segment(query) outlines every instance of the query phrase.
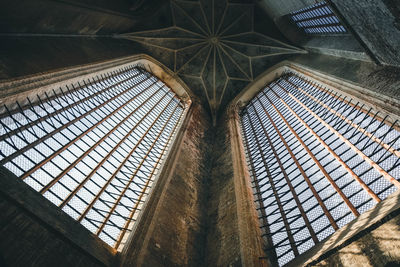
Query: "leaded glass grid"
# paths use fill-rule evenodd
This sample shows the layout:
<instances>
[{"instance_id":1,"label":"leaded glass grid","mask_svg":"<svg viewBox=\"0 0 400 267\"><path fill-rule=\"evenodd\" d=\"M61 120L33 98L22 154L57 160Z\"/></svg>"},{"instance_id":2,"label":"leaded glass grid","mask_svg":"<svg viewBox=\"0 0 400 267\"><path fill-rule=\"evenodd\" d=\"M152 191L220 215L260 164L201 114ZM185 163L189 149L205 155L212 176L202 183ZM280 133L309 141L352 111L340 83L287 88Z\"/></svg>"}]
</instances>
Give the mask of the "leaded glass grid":
<instances>
[{"instance_id":1,"label":"leaded glass grid","mask_svg":"<svg viewBox=\"0 0 400 267\"><path fill-rule=\"evenodd\" d=\"M293 73L286 73L280 78L269 84L247 104L241 112L241 125L253 187L263 235L268 249L281 267L326 238L361 214L373 207L400 187L400 123L364 104L356 101Z\"/></svg>"},{"instance_id":2,"label":"leaded glass grid","mask_svg":"<svg viewBox=\"0 0 400 267\"><path fill-rule=\"evenodd\" d=\"M111 246L120 250L139 215L157 175L171 145L171 141L185 112L185 104L159 79L145 70L136 66L130 66L92 79L82 81L78 86L66 85L62 88L26 99L25 104L17 102L3 108L0 117L0 163L33 188Z\"/></svg>"},{"instance_id":3,"label":"leaded glass grid","mask_svg":"<svg viewBox=\"0 0 400 267\"><path fill-rule=\"evenodd\" d=\"M346 28L342 24L339 19L334 13L329 5L324 1L322 1L315 4L305 8L290 13L291 18L296 25L300 28L304 30L308 34L338 34L347 33Z\"/></svg>"}]
</instances>

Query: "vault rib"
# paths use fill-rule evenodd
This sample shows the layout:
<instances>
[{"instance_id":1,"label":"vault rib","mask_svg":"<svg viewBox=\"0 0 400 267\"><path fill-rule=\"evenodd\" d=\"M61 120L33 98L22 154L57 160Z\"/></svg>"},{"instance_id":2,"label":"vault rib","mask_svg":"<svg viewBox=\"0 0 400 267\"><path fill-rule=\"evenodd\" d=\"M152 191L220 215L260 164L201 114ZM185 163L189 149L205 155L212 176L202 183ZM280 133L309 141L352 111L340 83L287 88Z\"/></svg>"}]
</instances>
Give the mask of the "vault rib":
<instances>
[{"instance_id":1,"label":"vault rib","mask_svg":"<svg viewBox=\"0 0 400 267\"><path fill-rule=\"evenodd\" d=\"M239 65L229 54L230 53L227 53L225 49L221 46L222 51L226 54L235 65L248 79L249 80L251 80L249 76L248 77L247 73L245 73Z\"/></svg>"},{"instance_id":2,"label":"vault rib","mask_svg":"<svg viewBox=\"0 0 400 267\"><path fill-rule=\"evenodd\" d=\"M182 7L177 4L177 1L175 1L171 2L183 12L181 13L184 13L186 17L194 23L198 29L199 29L204 33L204 37L208 35L206 31L204 31L204 29L192 18L193 17L189 15Z\"/></svg>"},{"instance_id":3,"label":"vault rib","mask_svg":"<svg viewBox=\"0 0 400 267\"><path fill-rule=\"evenodd\" d=\"M188 64L195 58L199 55L198 54L211 45L209 45L209 44L199 50L195 55L194 55L181 67L180 68L176 73L178 73Z\"/></svg>"}]
</instances>

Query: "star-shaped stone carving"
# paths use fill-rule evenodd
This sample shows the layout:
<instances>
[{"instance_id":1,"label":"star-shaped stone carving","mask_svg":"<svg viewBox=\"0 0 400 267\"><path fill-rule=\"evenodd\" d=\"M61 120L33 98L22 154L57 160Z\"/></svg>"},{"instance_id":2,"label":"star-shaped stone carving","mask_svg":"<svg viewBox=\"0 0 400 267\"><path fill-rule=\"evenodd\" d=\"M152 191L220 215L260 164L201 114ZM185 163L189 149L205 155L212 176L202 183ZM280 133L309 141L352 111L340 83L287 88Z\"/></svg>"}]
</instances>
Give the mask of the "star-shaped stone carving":
<instances>
[{"instance_id":1,"label":"star-shaped stone carving","mask_svg":"<svg viewBox=\"0 0 400 267\"><path fill-rule=\"evenodd\" d=\"M223 0L213 0L185 1L171 0L170 4L173 22L173 26L167 28L124 34L121 37L135 41L146 47L148 52L157 59L172 69L199 97L208 102L212 115L215 121L217 112L221 105L227 104L233 97L259 74L268 67L282 60L282 55L302 53L300 49L254 31L253 4L243 4L233 3Z\"/></svg>"}]
</instances>

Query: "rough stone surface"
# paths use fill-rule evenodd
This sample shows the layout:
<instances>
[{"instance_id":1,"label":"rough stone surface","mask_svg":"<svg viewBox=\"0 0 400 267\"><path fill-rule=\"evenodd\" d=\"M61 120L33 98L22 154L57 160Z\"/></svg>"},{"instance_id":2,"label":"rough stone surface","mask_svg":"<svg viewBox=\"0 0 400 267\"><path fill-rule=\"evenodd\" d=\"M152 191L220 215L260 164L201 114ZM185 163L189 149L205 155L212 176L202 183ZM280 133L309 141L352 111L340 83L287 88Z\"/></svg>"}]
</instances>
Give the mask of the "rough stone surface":
<instances>
[{"instance_id":1,"label":"rough stone surface","mask_svg":"<svg viewBox=\"0 0 400 267\"><path fill-rule=\"evenodd\" d=\"M134 1L115 0L111 2L106 0L82 0L78 1L70 0L53 0L55 1L41 0L32 1L26 0L5 0L0 2L0 34L7 34L16 35L33 34L42 35L51 34L96 35L94 34L106 35L130 31L132 28L139 29L145 25L148 29L149 25L157 27L158 22L164 25L170 22L170 18L165 17L164 10L165 1L158 0ZM148 23L149 18L148 14L157 15L158 20L151 20L151 24Z\"/></svg>"},{"instance_id":2,"label":"rough stone surface","mask_svg":"<svg viewBox=\"0 0 400 267\"><path fill-rule=\"evenodd\" d=\"M207 266L241 266L241 258L239 234L237 214L237 208L233 176L232 155L231 157L230 139L227 127L226 118L223 117L215 130L216 134L213 150L209 192L208 209L207 213L208 221L207 244Z\"/></svg>"},{"instance_id":3,"label":"rough stone surface","mask_svg":"<svg viewBox=\"0 0 400 267\"><path fill-rule=\"evenodd\" d=\"M397 18L399 7L398 1L387 1L377 0L373 1L367 0L352 1L342 0L330 0L351 27L356 33L359 38L372 53L381 64L388 65L395 65L400 66L400 30L398 27L398 18Z\"/></svg>"},{"instance_id":4,"label":"rough stone surface","mask_svg":"<svg viewBox=\"0 0 400 267\"><path fill-rule=\"evenodd\" d=\"M0 206L1 219L0 228L0 244L1 256L4 262L2 266L8 267L27 266L35 266L39 267L46 266L89 266L105 266L93 258L85 254L81 249L70 244L39 221L25 212L24 210L8 201L1 195Z\"/></svg>"},{"instance_id":5,"label":"rough stone surface","mask_svg":"<svg viewBox=\"0 0 400 267\"><path fill-rule=\"evenodd\" d=\"M158 0L149 0L145 1L137 0L128 1L120 0L111 1L101 0L97 1L89 0L56 0L52 1L46 0L31 1L27 0L8 0L0 2L0 79L8 79L43 72L106 60L143 52L130 42L116 39L112 36L116 34L137 30L163 27L172 24L169 6L166 1Z\"/></svg>"},{"instance_id":6,"label":"rough stone surface","mask_svg":"<svg viewBox=\"0 0 400 267\"><path fill-rule=\"evenodd\" d=\"M6 37L1 39L0 50L0 79L10 79L40 73L47 72L79 65L83 65L115 58L131 55L139 51L127 41L119 40L108 37L101 38L99 37L86 38L82 37L54 37L38 36L36 37Z\"/></svg>"},{"instance_id":7,"label":"rough stone surface","mask_svg":"<svg viewBox=\"0 0 400 267\"><path fill-rule=\"evenodd\" d=\"M111 266L114 261L114 253L110 247L65 213L34 190L26 185L15 176L3 167L0 168L0 266L98 266Z\"/></svg>"},{"instance_id":8,"label":"rough stone surface","mask_svg":"<svg viewBox=\"0 0 400 267\"><path fill-rule=\"evenodd\" d=\"M385 266L390 263L395 264L400 264L400 214L394 218L347 246L341 249L326 259L312 266L361 266L365 267L374 266Z\"/></svg>"}]
</instances>

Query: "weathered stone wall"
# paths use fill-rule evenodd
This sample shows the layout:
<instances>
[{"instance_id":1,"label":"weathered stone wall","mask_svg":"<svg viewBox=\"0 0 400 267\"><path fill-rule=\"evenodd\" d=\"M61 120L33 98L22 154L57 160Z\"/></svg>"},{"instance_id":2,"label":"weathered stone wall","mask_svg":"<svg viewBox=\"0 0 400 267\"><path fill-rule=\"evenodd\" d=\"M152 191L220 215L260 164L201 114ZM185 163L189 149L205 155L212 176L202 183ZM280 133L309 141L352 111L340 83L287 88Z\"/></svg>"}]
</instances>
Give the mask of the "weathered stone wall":
<instances>
[{"instance_id":1,"label":"weathered stone wall","mask_svg":"<svg viewBox=\"0 0 400 267\"><path fill-rule=\"evenodd\" d=\"M116 34L155 28L162 28L172 25L169 5L167 1L159 0L134 0L130 1L120 0L109 1L105 0L60 0L38 0L34 1L26 0L6 0L0 2L0 79L7 79L65 68L73 66L92 63L143 52L140 46L132 42L114 38Z\"/></svg>"},{"instance_id":2,"label":"weathered stone wall","mask_svg":"<svg viewBox=\"0 0 400 267\"><path fill-rule=\"evenodd\" d=\"M71 266L105 266L96 260L86 255L80 248L68 243L56 233L55 233L40 221L30 214L26 213L23 209L6 200L2 197L0 201L1 224L0 237L1 239L0 246L3 262L0 261L1 266L7 266L11 267L16 266Z\"/></svg>"},{"instance_id":3,"label":"weathered stone wall","mask_svg":"<svg viewBox=\"0 0 400 267\"><path fill-rule=\"evenodd\" d=\"M12 37L6 37L1 39L0 56L0 79L13 79L23 76L50 72L77 66L82 65L101 62L121 57L133 55L141 52L141 50L134 46L132 42L116 39L109 37L105 38L97 37L88 38L82 37L48 37L44 36L28 37L22 37L14 36Z\"/></svg>"},{"instance_id":4,"label":"weathered stone wall","mask_svg":"<svg viewBox=\"0 0 400 267\"><path fill-rule=\"evenodd\" d=\"M392 219L378 227L346 247L342 248L326 259L312 266L361 266L365 267L374 266L390 266L389 264L396 264L400 265L400 214Z\"/></svg>"},{"instance_id":5,"label":"weathered stone wall","mask_svg":"<svg viewBox=\"0 0 400 267\"><path fill-rule=\"evenodd\" d=\"M168 9L166 1L156 0L148 0L144 1L140 0L116 0L112 1L104 0L37 0L33 1L27 0L4 0L0 2L0 33L13 35L18 34L53 34L57 35L64 34L86 35L97 34L111 34L129 32L134 28L139 30L144 26L148 29L150 25L157 28L160 24L172 24L171 19L166 16L164 9ZM151 18L151 24L148 23ZM156 20L153 15L157 16Z\"/></svg>"},{"instance_id":6,"label":"weathered stone wall","mask_svg":"<svg viewBox=\"0 0 400 267\"><path fill-rule=\"evenodd\" d=\"M344 18L357 37L370 52L380 64L400 66L400 29L398 26L398 18L397 18L399 7L398 1L377 0L373 1L365 0L354 1L340 0L329 0L328 2L339 11L340 15Z\"/></svg>"},{"instance_id":7,"label":"weathered stone wall","mask_svg":"<svg viewBox=\"0 0 400 267\"><path fill-rule=\"evenodd\" d=\"M241 258L237 211L237 206L235 194L235 188L233 176L232 153L230 145L230 138L226 118L223 116L215 129L216 135L213 148L213 152L211 156L212 161L209 191L209 195L207 215L208 219L207 248L207 266L241 266Z\"/></svg>"}]
</instances>

